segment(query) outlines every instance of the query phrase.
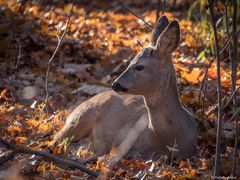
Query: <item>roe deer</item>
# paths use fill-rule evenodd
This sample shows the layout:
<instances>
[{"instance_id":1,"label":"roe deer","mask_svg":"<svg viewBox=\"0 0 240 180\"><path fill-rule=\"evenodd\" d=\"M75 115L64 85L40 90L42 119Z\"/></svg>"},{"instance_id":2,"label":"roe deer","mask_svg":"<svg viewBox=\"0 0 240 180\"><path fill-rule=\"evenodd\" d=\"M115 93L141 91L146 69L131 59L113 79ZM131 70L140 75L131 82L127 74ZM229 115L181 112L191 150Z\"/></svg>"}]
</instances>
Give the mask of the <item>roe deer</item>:
<instances>
[{"instance_id":1,"label":"roe deer","mask_svg":"<svg viewBox=\"0 0 240 180\"><path fill-rule=\"evenodd\" d=\"M197 139L197 129L194 119L186 109L181 104L178 94L175 71L171 58L173 51L178 47L180 36L180 29L177 20L169 23L166 16L161 16L155 26L151 35L151 43L146 47L133 59L128 67L112 84L112 89L116 92L124 92L119 94L109 91L97 95L79 105L69 116L64 127L55 135L54 139L58 140L68 136L74 136L74 140L80 140L87 136L92 136L92 143L91 148L97 155L101 155L110 151L112 147L119 147L123 155L128 152L138 153L144 157L149 157L154 153L158 155L169 154L168 147L172 147L176 142L178 151L174 155L183 156L188 156L194 153Z\"/></svg>"}]
</instances>

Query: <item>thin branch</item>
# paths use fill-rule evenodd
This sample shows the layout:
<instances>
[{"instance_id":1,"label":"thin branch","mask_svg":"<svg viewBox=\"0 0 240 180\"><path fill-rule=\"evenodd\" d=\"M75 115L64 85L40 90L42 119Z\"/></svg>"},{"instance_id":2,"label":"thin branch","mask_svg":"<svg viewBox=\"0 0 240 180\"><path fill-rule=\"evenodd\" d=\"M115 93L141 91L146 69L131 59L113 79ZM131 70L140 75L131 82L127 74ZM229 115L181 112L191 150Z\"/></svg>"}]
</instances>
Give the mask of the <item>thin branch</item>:
<instances>
[{"instance_id":1,"label":"thin branch","mask_svg":"<svg viewBox=\"0 0 240 180\"><path fill-rule=\"evenodd\" d=\"M214 59L217 57L215 56L212 58L211 58L210 62L205 71L203 80L200 87L199 98L199 103L200 101L201 95L204 85L205 81L207 80L207 76L208 70L211 66L214 61ZM219 54L221 55L230 44L231 40L236 36L237 36L240 31L240 30L238 31L232 35L224 45Z\"/></svg>"},{"instance_id":2,"label":"thin branch","mask_svg":"<svg viewBox=\"0 0 240 180\"><path fill-rule=\"evenodd\" d=\"M137 39L136 40L137 44L141 46L143 49L143 46L141 42Z\"/></svg>"},{"instance_id":3,"label":"thin branch","mask_svg":"<svg viewBox=\"0 0 240 180\"><path fill-rule=\"evenodd\" d=\"M202 119L205 125L206 125L206 121L209 122L207 116L205 114L205 102L207 98L206 97L206 91L208 87L208 84L206 83L204 90L203 92L202 89L202 88L201 86L199 97L199 101L200 103L201 95L202 95L202 109L201 116L202 114ZM205 75L204 80L206 77ZM204 83L203 81L202 86ZM202 91L202 93L200 92Z\"/></svg>"},{"instance_id":4,"label":"thin branch","mask_svg":"<svg viewBox=\"0 0 240 180\"><path fill-rule=\"evenodd\" d=\"M233 33L233 34L226 42L221 50L219 54L221 55L230 44L231 40L240 33L240 30L236 31L238 32Z\"/></svg>"},{"instance_id":5,"label":"thin branch","mask_svg":"<svg viewBox=\"0 0 240 180\"><path fill-rule=\"evenodd\" d=\"M220 64L220 57L218 43L217 30L216 25L216 21L214 16L213 1L214 0L208 0L208 3L210 7L211 18L212 20L212 24L214 32L215 48L215 52L217 60L217 83L218 101L218 118L217 131L216 144L216 148L214 172L214 176L219 176L220 172L220 148L221 142L220 135L222 119L222 111L221 92L221 83Z\"/></svg>"},{"instance_id":6,"label":"thin branch","mask_svg":"<svg viewBox=\"0 0 240 180\"><path fill-rule=\"evenodd\" d=\"M201 101L201 97L202 91L208 76L207 77L208 70L211 66L211 64L215 61L213 60L217 57L215 55L210 61L210 62L205 71L203 80L200 87L199 97L198 95L199 102ZM228 39L221 50L219 54L220 55L229 47L231 40L239 34L240 30L239 30L232 35L232 37L229 33L229 37ZM216 108L213 109L216 109L212 111L214 112L218 109L216 105ZM206 116L209 116L207 113Z\"/></svg>"},{"instance_id":7,"label":"thin branch","mask_svg":"<svg viewBox=\"0 0 240 180\"><path fill-rule=\"evenodd\" d=\"M156 15L156 22L157 22L159 17L160 11L160 5L162 7L162 13L161 12L162 16L165 12L166 10L166 0L161 0L157 0L157 4ZM160 2L162 1L162 3ZM162 6L161 5L162 4Z\"/></svg>"},{"instance_id":8,"label":"thin branch","mask_svg":"<svg viewBox=\"0 0 240 180\"><path fill-rule=\"evenodd\" d=\"M120 1L120 5L126 9L136 17L144 22L144 24L146 24L150 29L154 29L152 28L154 27L147 22L141 17L134 12L129 8L126 6L121 2Z\"/></svg>"},{"instance_id":9,"label":"thin branch","mask_svg":"<svg viewBox=\"0 0 240 180\"><path fill-rule=\"evenodd\" d=\"M219 103L215 104L211 107L210 108L206 113L206 115L207 117L211 115L217 111L218 111L218 104ZM226 96L224 96L222 100L222 104L224 104L226 101ZM227 106L228 105L230 105L226 103L222 108L222 112ZM228 101L230 104L229 100Z\"/></svg>"},{"instance_id":10,"label":"thin branch","mask_svg":"<svg viewBox=\"0 0 240 180\"><path fill-rule=\"evenodd\" d=\"M231 59L232 60L231 64L232 68L232 94L236 89L237 71L238 61L237 63L238 49L238 37L236 34L233 39L233 55ZM237 110L236 96L234 96L233 101L233 110L234 110L236 114L234 118L235 120L235 141L233 154L232 169L232 175L235 176L236 172L236 162L237 156L238 138L238 121L237 116L238 114L236 110ZM234 35L237 31L237 23L238 9L238 5L237 0L233 0L233 20L233 33Z\"/></svg>"},{"instance_id":11,"label":"thin branch","mask_svg":"<svg viewBox=\"0 0 240 180\"><path fill-rule=\"evenodd\" d=\"M240 113L240 108L238 108L234 113L230 119L227 121L230 122L232 121L235 120L236 116Z\"/></svg>"},{"instance_id":12,"label":"thin branch","mask_svg":"<svg viewBox=\"0 0 240 180\"><path fill-rule=\"evenodd\" d=\"M232 101L234 97L236 97L238 92L240 88L240 85L231 95L230 97L226 103L223 108L226 108Z\"/></svg>"},{"instance_id":13,"label":"thin branch","mask_svg":"<svg viewBox=\"0 0 240 180\"><path fill-rule=\"evenodd\" d=\"M166 10L166 0L161 0L163 1L162 6L162 14L164 14Z\"/></svg>"},{"instance_id":14,"label":"thin branch","mask_svg":"<svg viewBox=\"0 0 240 180\"><path fill-rule=\"evenodd\" d=\"M17 151L14 151L10 153L6 156L2 158L1 158L0 162L0 166L1 166L6 162L14 158L18 153Z\"/></svg>"},{"instance_id":15,"label":"thin branch","mask_svg":"<svg viewBox=\"0 0 240 180\"><path fill-rule=\"evenodd\" d=\"M80 165L80 164L70 160L68 160L58 157L55 156L46 152L42 151L33 150L28 148L23 147L12 144L8 142L0 137L0 143L2 143L5 147L14 151L17 153L30 154L32 154L43 157L46 160L53 162L58 166L63 165L67 166L72 169L78 169L84 172L85 172L90 175L96 177L100 174L99 173L90 169L89 169L84 166Z\"/></svg>"},{"instance_id":16,"label":"thin branch","mask_svg":"<svg viewBox=\"0 0 240 180\"><path fill-rule=\"evenodd\" d=\"M21 52L22 48L21 43L18 39L17 41L19 46L18 50L18 54L17 61L15 68L17 71L18 67L20 60L21 56Z\"/></svg>"},{"instance_id":17,"label":"thin branch","mask_svg":"<svg viewBox=\"0 0 240 180\"><path fill-rule=\"evenodd\" d=\"M170 165L171 167L173 163L174 153L180 150L176 149L177 147L176 138L174 141L174 144L172 148L169 148L167 149L171 151L171 160Z\"/></svg>"},{"instance_id":18,"label":"thin branch","mask_svg":"<svg viewBox=\"0 0 240 180\"><path fill-rule=\"evenodd\" d=\"M46 72L45 88L46 96L45 100L45 104L44 108L46 109L46 113L48 114L48 109L49 105L48 107L49 95L49 75L52 61L53 61L57 53L58 52L63 40L63 39L65 36L67 32L69 25L71 17L73 13L73 8L76 0L74 0L72 4L71 10L66 23L66 27L60 38L58 38L58 43L56 48L54 52L48 62L47 73Z\"/></svg>"},{"instance_id":19,"label":"thin branch","mask_svg":"<svg viewBox=\"0 0 240 180\"><path fill-rule=\"evenodd\" d=\"M231 39L229 28L229 23L228 8L228 0L226 0L225 9L225 13L226 25L227 35L228 39ZM229 57L231 64L232 62L232 57L231 53L232 55L231 50L231 42L228 49L229 49L229 53L228 51L229 55ZM232 94L234 92L232 88Z\"/></svg>"},{"instance_id":20,"label":"thin branch","mask_svg":"<svg viewBox=\"0 0 240 180\"><path fill-rule=\"evenodd\" d=\"M160 3L161 5L160 1L162 0L157 0L157 4L156 15L156 23L158 21L160 10Z\"/></svg>"},{"instance_id":21,"label":"thin branch","mask_svg":"<svg viewBox=\"0 0 240 180\"><path fill-rule=\"evenodd\" d=\"M200 91L198 96L199 104L201 101L201 96L203 91L204 85L205 87L205 82L209 80L207 79L208 77L208 71L214 61L214 59L213 57L210 61L210 62L207 67L205 71L203 81L201 82ZM205 115L204 110L204 104L205 100L203 97L202 106L202 119ZM204 92L204 96L205 98L205 94ZM206 91L206 88L205 89Z\"/></svg>"},{"instance_id":22,"label":"thin branch","mask_svg":"<svg viewBox=\"0 0 240 180\"><path fill-rule=\"evenodd\" d=\"M222 108L222 112L227 106L228 108L228 106L232 101L233 99L237 94L240 88L240 85L235 91L235 92L231 94L231 95L227 101ZM218 110L218 106L217 105L215 106L210 110L206 113L206 116L209 116Z\"/></svg>"}]
</instances>

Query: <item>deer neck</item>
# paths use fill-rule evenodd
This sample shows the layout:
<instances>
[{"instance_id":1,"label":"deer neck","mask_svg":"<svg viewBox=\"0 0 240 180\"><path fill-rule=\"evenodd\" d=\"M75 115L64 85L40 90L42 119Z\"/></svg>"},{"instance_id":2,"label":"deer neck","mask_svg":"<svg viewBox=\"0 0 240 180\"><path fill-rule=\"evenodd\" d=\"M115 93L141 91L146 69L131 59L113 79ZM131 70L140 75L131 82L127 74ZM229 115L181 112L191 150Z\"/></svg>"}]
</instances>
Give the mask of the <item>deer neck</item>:
<instances>
[{"instance_id":1,"label":"deer neck","mask_svg":"<svg viewBox=\"0 0 240 180\"><path fill-rule=\"evenodd\" d=\"M156 91L152 93L148 96L144 96L144 98L145 104L148 110L149 118L149 128L153 130L154 131L160 131L168 129L172 127L174 127L174 118L180 116L181 116L181 111L182 107L179 98L177 86L176 81L175 73L173 73L170 78L169 84L166 88Z\"/></svg>"}]
</instances>

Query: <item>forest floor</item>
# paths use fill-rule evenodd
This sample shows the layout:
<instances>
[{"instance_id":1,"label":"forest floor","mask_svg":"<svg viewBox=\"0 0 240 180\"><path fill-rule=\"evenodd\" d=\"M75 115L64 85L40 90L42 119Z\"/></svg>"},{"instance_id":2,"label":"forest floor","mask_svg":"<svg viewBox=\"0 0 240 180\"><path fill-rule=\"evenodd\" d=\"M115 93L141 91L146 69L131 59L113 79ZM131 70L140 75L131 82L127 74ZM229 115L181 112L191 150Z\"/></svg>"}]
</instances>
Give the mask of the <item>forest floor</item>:
<instances>
[{"instance_id":1,"label":"forest floor","mask_svg":"<svg viewBox=\"0 0 240 180\"><path fill-rule=\"evenodd\" d=\"M109 89L111 82L127 67L132 57L142 48L137 41L144 45L148 44L151 31L144 23L116 1L82 1L74 7L74 13L71 18L68 31L56 56L53 60L49 76L50 107L48 116L43 110L44 102L46 96L45 89L45 78L47 70L48 62L57 46L58 40L57 35L63 33L72 3L39 3L40 1L34 1L21 4L16 1L10 0L8 1L0 1L0 130L0 136L9 142L36 150L43 150L60 157L64 157L81 163L91 169L102 172L107 171L103 166L100 159L94 158L93 154L86 149L79 151L73 155L68 150L68 143L64 142L60 144L53 142L53 136L63 125L68 114L80 103L96 94ZM121 159L114 167L109 175L114 179L128 178L139 179L143 178L203 179L211 178L214 162L217 112L216 108L217 100L216 62L211 60L211 55L203 53L207 46L212 46L208 31L204 31L197 23L186 18L186 12L169 8L165 14L170 20L178 19L181 29L181 42L173 57L174 64L176 69L181 100L185 107L193 113L205 127L199 130L197 153L192 157L187 159L181 158L171 159L161 158L157 161L150 160L146 161L139 159ZM34 156L18 154L11 160L0 165L0 178L7 179L15 177L20 179L33 178L39 179L70 178L77 179L92 178L80 170L72 170L68 168L60 168L53 163L46 162L41 158ZM223 122L221 152L221 170L222 176L230 176L232 165L232 156L234 140L234 124L231 118L233 111L229 105L223 111ZM150 24L154 25L156 18L155 1L130 2L125 3L129 8L142 17ZM228 59L226 58L221 65L222 94L224 98L223 103L227 102L230 97L231 89L231 78ZM7 155L11 152L0 144L0 158ZM240 150L238 150L237 176L240 177Z\"/></svg>"}]
</instances>

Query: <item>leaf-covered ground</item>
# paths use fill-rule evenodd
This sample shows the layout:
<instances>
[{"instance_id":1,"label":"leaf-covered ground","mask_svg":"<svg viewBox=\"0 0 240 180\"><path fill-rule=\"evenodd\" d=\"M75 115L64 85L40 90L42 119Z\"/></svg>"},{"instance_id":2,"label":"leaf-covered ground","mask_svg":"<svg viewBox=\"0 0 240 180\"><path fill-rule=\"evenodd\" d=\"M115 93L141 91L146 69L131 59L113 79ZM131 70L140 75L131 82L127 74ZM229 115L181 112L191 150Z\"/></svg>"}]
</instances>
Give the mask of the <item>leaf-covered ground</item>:
<instances>
[{"instance_id":1,"label":"leaf-covered ground","mask_svg":"<svg viewBox=\"0 0 240 180\"><path fill-rule=\"evenodd\" d=\"M97 171L104 172L108 171L104 165L102 159L98 159L85 147L76 153L69 151L68 141L58 144L52 141L53 134L62 127L67 116L77 105L92 96L107 89L112 81L123 71L134 55L141 47L137 41L144 45L148 44L151 29L116 1L78 1L74 7L74 13L70 21L70 26L57 55L53 61L49 76L50 108L49 116L43 110L45 95L45 78L48 62L57 46L58 38L66 27L66 23L72 4L62 1L55 3L51 1L18 1L10 0L6 1L2 0L0 4L0 72L0 135L10 142L37 150L44 150L55 155L71 159ZM158 161L135 159L123 159L114 166L109 176L116 179L127 178L145 178L202 179L211 178L214 163L216 114L215 106L217 97L216 78L216 62L211 63L211 53L205 53L206 47L213 48L213 41L208 26L201 25L186 18L186 12L179 9L170 9L165 13L170 20L177 19L181 27L181 43L174 55L174 64L177 72L180 95L183 104L198 117L201 126L198 140L197 155L187 159L168 159L162 156ZM88 178L89 176L78 170L73 170L57 167L53 163L44 161L38 157L26 155L17 155L14 159L3 164L0 168L0 177L12 179L14 177L25 179L29 177L52 179L58 177L63 178ZM231 160L234 138L234 123L229 121L233 113L230 107L226 107L223 114L222 155L222 176L230 176L231 170ZM156 1L126 1L124 4L142 17L149 23L153 25L156 19L155 9ZM222 63L221 76L223 87L224 104L230 98L231 78L229 67L229 60L225 59ZM10 152L0 144L0 157L5 156ZM237 174L240 178L240 151L238 151Z\"/></svg>"}]
</instances>

